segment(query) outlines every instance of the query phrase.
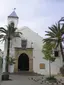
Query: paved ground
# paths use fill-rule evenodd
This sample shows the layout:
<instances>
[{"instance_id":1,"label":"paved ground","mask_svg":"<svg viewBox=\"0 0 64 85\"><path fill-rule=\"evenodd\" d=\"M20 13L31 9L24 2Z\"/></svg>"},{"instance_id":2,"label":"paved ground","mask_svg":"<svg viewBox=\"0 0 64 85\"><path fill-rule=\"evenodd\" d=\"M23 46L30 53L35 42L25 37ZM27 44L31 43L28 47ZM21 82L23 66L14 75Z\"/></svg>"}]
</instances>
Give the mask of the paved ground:
<instances>
[{"instance_id":1,"label":"paved ground","mask_svg":"<svg viewBox=\"0 0 64 85\"><path fill-rule=\"evenodd\" d=\"M17 75L17 74L14 74L14 75L12 74L12 75L10 75L10 79L13 79L8 81L2 81L2 82L0 82L1 84L0 85L64 85L64 84L62 84L60 83L60 84L50 84L47 82L45 83L45 81L43 79L44 79L45 76L32 76L32 75L30 76L25 75L23 76L23 75ZM62 79L62 82L64 83L64 77L57 77L58 79L59 80ZM43 81L42 81L43 80Z\"/></svg>"},{"instance_id":2,"label":"paved ground","mask_svg":"<svg viewBox=\"0 0 64 85\"><path fill-rule=\"evenodd\" d=\"M2 80L1 85L42 85L40 84L39 83L29 79L33 76L27 76L15 75L11 75L10 77L12 80L7 81L3 81ZM35 77L36 77L36 76L35 75Z\"/></svg>"}]
</instances>

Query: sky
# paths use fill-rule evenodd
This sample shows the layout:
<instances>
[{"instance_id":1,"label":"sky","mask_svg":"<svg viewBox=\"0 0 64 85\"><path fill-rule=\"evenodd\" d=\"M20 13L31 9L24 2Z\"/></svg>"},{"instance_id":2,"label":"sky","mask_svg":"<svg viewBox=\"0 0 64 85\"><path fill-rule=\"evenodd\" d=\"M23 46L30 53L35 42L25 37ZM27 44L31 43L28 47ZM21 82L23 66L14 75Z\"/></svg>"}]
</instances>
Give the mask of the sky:
<instances>
[{"instance_id":1,"label":"sky","mask_svg":"<svg viewBox=\"0 0 64 85\"><path fill-rule=\"evenodd\" d=\"M16 12L19 18L18 28L20 29L21 28L24 26L27 26L28 27L37 33L44 38L45 38L45 31L49 30L48 29L48 27L49 27L56 23L60 20L61 17L64 17L64 0L1 0L0 3L0 26L4 26L7 25L7 16L11 14L10 13L14 10L12 9L16 8ZM4 49L4 44L2 43L0 43L0 47L3 51Z\"/></svg>"}]
</instances>

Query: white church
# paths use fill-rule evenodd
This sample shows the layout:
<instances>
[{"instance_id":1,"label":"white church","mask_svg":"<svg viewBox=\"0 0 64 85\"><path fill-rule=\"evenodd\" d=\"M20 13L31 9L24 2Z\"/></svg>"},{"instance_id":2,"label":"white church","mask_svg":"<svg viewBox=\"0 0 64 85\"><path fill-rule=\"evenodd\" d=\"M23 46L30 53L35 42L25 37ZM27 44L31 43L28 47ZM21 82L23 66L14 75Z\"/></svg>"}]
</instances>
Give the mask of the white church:
<instances>
[{"instance_id":1,"label":"white church","mask_svg":"<svg viewBox=\"0 0 64 85\"><path fill-rule=\"evenodd\" d=\"M44 56L42 52L43 40L43 38L36 33L34 32L29 28L25 26L26 27L24 27L19 30L18 28L18 31L22 32L22 34L20 38L17 37L11 40L10 43L11 41L10 48L10 56L16 59L15 62L16 63L12 65L12 68L10 65L9 72L16 72L23 71L34 72L39 74L48 75L49 71L49 62L47 60L43 59ZM55 62L54 62L51 64L52 74L58 74L59 72L59 70L62 65L62 57L61 59L60 54L59 52L59 57L56 58ZM13 21L15 25L15 27L19 28L17 26L19 22L17 21L19 21L19 17L17 15L15 11L14 11L7 17L8 23L8 24ZM5 41L4 51L3 64L3 72L5 72L5 65L6 61L5 63L6 50L7 46Z\"/></svg>"}]
</instances>

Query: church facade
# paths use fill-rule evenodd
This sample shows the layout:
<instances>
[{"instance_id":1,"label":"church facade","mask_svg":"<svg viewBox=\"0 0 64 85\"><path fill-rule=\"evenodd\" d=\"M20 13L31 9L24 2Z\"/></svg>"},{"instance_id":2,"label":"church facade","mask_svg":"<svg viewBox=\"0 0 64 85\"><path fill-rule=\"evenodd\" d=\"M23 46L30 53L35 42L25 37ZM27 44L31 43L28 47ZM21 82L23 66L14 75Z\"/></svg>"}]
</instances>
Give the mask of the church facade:
<instances>
[{"instance_id":1,"label":"church facade","mask_svg":"<svg viewBox=\"0 0 64 85\"><path fill-rule=\"evenodd\" d=\"M48 75L49 71L49 62L42 58L44 57L44 56L42 52L43 42L43 38L36 33L32 31L32 30L25 26L26 27L24 27L20 29L18 29L18 31L22 32L22 36L21 34L19 38L17 37L13 38L10 42L11 43L10 46L10 57L16 58L15 59L15 64L13 66L13 70L14 68L13 72L26 71L33 72L45 75ZM62 58L60 57L56 57L58 58L54 61L56 62L51 63L52 74L58 74L59 72L59 70L62 65ZM8 24L12 22L14 22L15 26L16 27L17 27L19 18L17 15L15 11L13 11L8 17ZM5 64L6 62L5 60L7 44L5 41L4 51L3 64L3 72L5 72ZM60 53L59 54L60 56Z\"/></svg>"}]
</instances>

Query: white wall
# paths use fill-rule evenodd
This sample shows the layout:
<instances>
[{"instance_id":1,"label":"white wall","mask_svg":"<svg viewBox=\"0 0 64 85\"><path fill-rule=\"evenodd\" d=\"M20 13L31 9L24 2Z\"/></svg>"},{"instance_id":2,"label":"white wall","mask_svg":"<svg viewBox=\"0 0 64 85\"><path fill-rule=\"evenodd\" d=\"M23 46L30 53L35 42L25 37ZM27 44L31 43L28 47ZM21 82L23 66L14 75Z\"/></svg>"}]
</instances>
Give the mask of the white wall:
<instances>
[{"instance_id":1,"label":"white wall","mask_svg":"<svg viewBox=\"0 0 64 85\"><path fill-rule=\"evenodd\" d=\"M28 39L28 41L33 42L32 47L34 48L33 53L33 71L40 74L48 74L48 61L47 61L43 59L43 55L42 51L43 41L42 42L43 38L39 36L39 35L28 28L25 28L20 30L24 35L24 37ZM41 64L39 63L44 63L45 65L45 69L40 69L39 65Z\"/></svg>"},{"instance_id":2,"label":"white wall","mask_svg":"<svg viewBox=\"0 0 64 85\"><path fill-rule=\"evenodd\" d=\"M18 18L8 18L8 24L11 24L9 23L14 22L16 28L18 24Z\"/></svg>"},{"instance_id":3,"label":"white wall","mask_svg":"<svg viewBox=\"0 0 64 85\"><path fill-rule=\"evenodd\" d=\"M15 55L15 51L14 47L18 47L21 48L21 40L23 39L27 39L28 40L27 47L28 48L30 48L31 46L32 41L33 42L32 46L34 48L33 53L33 71L37 73L42 74L48 75L49 69L49 62L43 59L44 56L42 52L43 40L42 42L43 38L39 36L39 35L28 28L25 28L20 30L23 34L24 35L21 35L21 38L14 38L11 42L11 46L10 51L11 57L13 55L14 56ZM56 74L59 73L59 69L62 65L62 58L60 57L56 59L56 61L51 64L52 70L52 74ZM41 64L39 63L44 63L45 65L45 69L40 69L39 65Z\"/></svg>"},{"instance_id":4,"label":"white wall","mask_svg":"<svg viewBox=\"0 0 64 85\"><path fill-rule=\"evenodd\" d=\"M34 72L36 72L42 74L48 74L49 72L49 62L43 59L44 56L42 52L43 40L42 42L43 38L39 36L39 35L28 28L24 27L24 29L19 30L24 34L24 38L25 36L29 41L33 42L33 48L34 46L33 55L33 68ZM62 65L62 58L60 53L60 57L59 57L55 60L56 61L51 64L52 70L52 74L58 74L59 72L59 70ZM40 63L44 63L45 65L45 69L40 69L39 66Z\"/></svg>"}]
</instances>

